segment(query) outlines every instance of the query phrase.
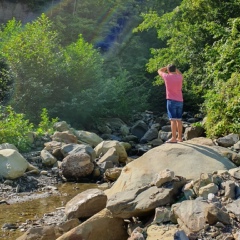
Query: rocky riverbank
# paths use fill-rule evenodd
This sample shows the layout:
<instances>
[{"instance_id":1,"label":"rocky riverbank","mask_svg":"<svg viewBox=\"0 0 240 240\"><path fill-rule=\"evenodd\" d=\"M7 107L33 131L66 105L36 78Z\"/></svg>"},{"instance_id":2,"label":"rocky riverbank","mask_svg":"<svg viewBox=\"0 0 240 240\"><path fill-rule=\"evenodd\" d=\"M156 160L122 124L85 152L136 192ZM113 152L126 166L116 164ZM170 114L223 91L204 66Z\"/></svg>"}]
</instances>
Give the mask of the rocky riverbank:
<instances>
[{"instance_id":1,"label":"rocky riverbank","mask_svg":"<svg viewBox=\"0 0 240 240\"><path fill-rule=\"evenodd\" d=\"M231 220L224 222L211 212L208 216L213 215L217 219L217 223L205 225L209 220L205 215L199 217L205 221L198 230L189 228L188 223L180 224L181 214L176 215L172 218L167 217L164 221L156 219L159 206L167 216L171 215L170 206L183 199L194 208L195 199L205 202L217 202L218 206L225 207L226 201L235 201L238 197L239 181L237 168L240 164L239 145L239 137L236 133L214 141L203 138L205 130L201 127L190 124L202 120L198 117L187 118L184 122L184 142L175 144L164 144L171 136L169 122L165 116L157 118L148 112L142 114L129 126L119 119L105 119L96 126L94 131L90 132L72 129L66 122L57 122L55 135L44 138L42 142L36 139L33 147L34 151L26 154L15 154L15 150L10 150L24 162L19 168L23 167L22 175L12 179L2 178L0 192L1 204L10 204L59 194L56 185L67 181L98 183L97 189L109 189L96 193L89 192L88 196L79 196L85 200L97 197L99 203L99 196L105 195L105 210L99 210L91 216L82 215L70 218L65 206L48 213L32 222L23 222L16 225L7 223L2 227L9 230L13 229L28 230L20 239L29 239L34 233L39 239L49 233L52 240L62 235L62 239L70 239L67 232L74 227L80 227L83 235L86 229L93 224L96 219L103 219L99 227L104 231L104 223L116 220L116 224L126 228L112 229L114 234L119 231L119 236L112 237L103 235L105 240L126 239L132 235L131 239L155 239L150 237L154 233L149 233L152 226L161 232L166 226L173 231L172 236L181 230L186 236L179 239L197 239L201 237L205 239L215 239L212 235L221 236L225 231L233 237L233 233L237 235L238 214ZM153 199L150 208L146 202L139 202L138 198L143 199ZM164 171L166 176L155 182L155 177ZM200 184L202 188L208 186L203 195L199 195ZM115 199L122 199L125 204L121 208L122 203L113 201ZM93 208L92 203L85 203L85 207ZM6 144L1 149L15 148ZM134 204L140 204L144 214ZM165 193L164 202L158 201L164 197L160 193ZM137 222L138 231L132 231ZM206 212L205 205L200 212ZM215 183L213 179L222 179ZM11 177L17 173L10 172ZM201 185L198 179L201 174ZM235 169L234 173L228 170ZM212 188L207 185L214 184ZM127 175L132 177L127 180ZM234 197L231 189L234 189ZM217 235L215 229L219 230ZM164 234L158 232L159 236Z\"/></svg>"}]
</instances>

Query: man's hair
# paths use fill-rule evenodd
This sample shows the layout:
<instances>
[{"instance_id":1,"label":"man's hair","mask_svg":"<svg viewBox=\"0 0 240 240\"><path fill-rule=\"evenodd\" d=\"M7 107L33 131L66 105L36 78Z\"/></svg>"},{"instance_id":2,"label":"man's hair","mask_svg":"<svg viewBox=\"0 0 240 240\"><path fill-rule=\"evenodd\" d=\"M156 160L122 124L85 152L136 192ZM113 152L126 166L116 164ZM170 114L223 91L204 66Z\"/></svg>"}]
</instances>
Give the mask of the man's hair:
<instances>
[{"instance_id":1,"label":"man's hair","mask_svg":"<svg viewBox=\"0 0 240 240\"><path fill-rule=\"evenodd\" d=\"M167 67L169 72L175 72L176 70L176 66L172 64L169 64Z\"/></svg>"}]
</instances>

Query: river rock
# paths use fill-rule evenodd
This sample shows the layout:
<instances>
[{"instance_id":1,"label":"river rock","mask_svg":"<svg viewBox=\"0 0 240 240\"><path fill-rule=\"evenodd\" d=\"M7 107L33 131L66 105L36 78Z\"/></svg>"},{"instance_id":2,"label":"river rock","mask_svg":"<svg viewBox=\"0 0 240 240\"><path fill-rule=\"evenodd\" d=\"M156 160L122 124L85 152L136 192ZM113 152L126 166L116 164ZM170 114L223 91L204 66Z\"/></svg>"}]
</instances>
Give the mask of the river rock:
<instances>
[{"instance_id":1,"label":"river rock","mask_svg":"<svg viewBox=\"0 0 240 240\"><path fill-rule=\"evenodd\" d=\"M209 203L201 201L186 200L186 201L172 205L172 206L171 210L174 217L177 221L180 226L181 230L182 228L186 233L197 232L203 229L204 228L206 219L205 214L205 210L208 206L209 208Z\"/></svg>"},{"instance_id":2,"label":"river rock","mask_svg":"<svg viewBox=\"0 0 240 240\"><path fill-rule=\"evenodd\" d=\"M89 155L85 153L80 153L82 152L78 153L72 154L63 159L61 166L63 176L67 179L79 179L83 177L85 177L91 174L94 168L94 165Z\"/></svg>"},{"instance_id":3,"label":"river rock","mask_svg":"<svg viewBox=\"0 0 240 240\"><path fill-rule=\"evenodd\" d=\"M109 161L113 163L114 165L118 165L119 163L119 154L118 156L117 151L115 147L111 147L113 148L109 148L107 152L101 157L100 158L97 163L99 164Z\"/></svg>"},{"instance_id":4,"label":"river rock","mask_svg":"<svg viewBox=\"0 0 240 240\"><path fill-rule=\"evenodd\" d=\"M79 239L104 240L120 240L127 239L128 235L126 230L124 226L124 222L123 219L113 217L110 211L105 208L101 211L90 218L78 226L68 232L64 234L60 237L55 240L68 240Z\"/></svg>"},{"instance_id":5,"label":"river rock","mask_svg":"<svg viewBox=\"0 0 240 240\"><path fill-rule=\"evenodd\" d=\"M148 130L148 126L147 125L144 121L140 120L138 121L131 127L130 131L133 135L137 136L139 140L143 137Z\"/></svg>"},{"instance_id":6,"label":"river rock","mask_svg":"<svg viewBox=\"0 0 240 240\"><path fill-rule=\"evenodd\" d=\"M103 141L94 148L95 152L96 152L96 156L98 157L105 154L110 148L115 148L116 150L116 152L119 157L119 162L121 162L125 163L127 160L127 153L123 145L118 141L113 140L111 141Z\"/></svg>"},{"instance_id":7,"label":"river rock","mask_svg":"<svg viewBox=\"0 0 240 240\"><path fill-rule=\"evenodd\" d=\"M40 154L42 161L43 165L48 166L53 166L57 161L57 160L51 153L46 150L42 150Z\"/></svg>"},{"instance_id":8,"label":"river rock","mask_svg":"<svg viewBox=\"0 0 240 240\"><path fill-rule=\"evenodd\" d=\"M145 143L149 142L154 139L158 138L158 130L156 128L152 128L148 130L140 140L140 143Z\"/></svg>"},{"instance_id":9,"label":"river rock","mask_svg":"<svg viewBox=\"0 0 240 240\"><path fill-rule=\"evenodd\" d=\"M229 134L229 135L222 137L219 138L215 141L221 146L226 147L230 147L237 143L239 139L239 138L238 134Z\"/></svg>"},{"instance_id":10,"label":"river rock","mask_svg":"<svg viewBox=\"0 0 240 240\"><path fill-rule=\"evenodd\" d=\"M3 143L1 144L0 145L0 150L5 149L12 149L18 151L18 150L15 145L7 143Z\"/></svg>"},{"instance_id":11,"label":"river rock","mask_svg":"<svg viewBox=\"0 0 240 240\"><path fill-rule=\"evenodd\" d=\"M236 217L238 220L239 222L240 220L240 199L238 199L226 205L226 208L228 212L232 212Z\"/></svg>"},{"instance_id":12,"label":"river rock","mask_svg":"<svg viewBox=\"0 0 240 240\"><path fill-rule=\"evenodd\" d=\"M0 150L0 176L1 176L7 179L15 179L22 176L28 167L28 163L26 159L17 151L13 149L2 149L4 150Z\"/></svg>"},{"instance_id":13,"label":"river rock","mask_svg":"<svg viewBox=\"0 0 240 240\"><path fill-rule=\"evenodd\" d=\"M127 191L119 192L108 198L107 204L107 208L112 212L113 216L123 218L127 218L145 215L148 214L157 207L162 206L173 203L175 198L174 197L178 194L180 190L186 182L184 178L183 180L173 181L165 188L158 188L155 186L151 187L147 186L137 189Z\"/></svg>"},{"instance_id":14,"label":"river rock","mask_svg":"<svg viewBox=\"0 0 240 240\"><path fill-rule=\"evenodd\" d=\"M74 133L78 139L79 140L82 142L83 142L91 146L91 147L95 147L104 140L95 133L81 130L78 131L75 131Z\"/></svg>"},{"instance_id":15,"label":"river rock","mask_svg":"<svg viewBox=\"0 0 240 240\"><path fill-rule=\"evenodd\" d=\"M77 143L78 141L77 137L70 132L69 131L65 131L63 132L55 132L51 137L53 141L56 141L66 143L66 144L71 143Z\"/></svg>"},{"instance_id":16,"label":"river rock","mask_svg":"<svg viewBox=\"0 0 240 240\"><path fill-rule=\"evenodd\" d=\"M107 169L106 170L104 174L104 179L106 179L108 181L116 181L119 176L120 176L122 169L123 168L116 167L115 168L111 168Z\"/></svg>"},{"instance_id":17,"label":"river rock","mask_svg":"<svg viewBox=\"0 0 240 240\"><path fill-rule=\"evenodd\" d=\"M131 162L124 167L120 176L112 187L112 188L106 191L108 197L118 192L134 189L147 185L152 182L155 175L165 169L169 169L175 172L175 176L181 176L189 180L197 180L202 173L206 173L213 172L217 170L228 170L236 167L230 160L220 154L218 150L211 146L199 144L196 140L190 140L181 143L171 144L166 143L152 149L137 159ZM198 142L204 143L203 138ZM208 139L205 143L209 144Z\"/></svg>"},{"instance_id":18,"label":"river rock","mask_svg":"<svg viewBox=\"0 0 240 240\"><path fill-rule=\"evenodd\" d=\"M175 234L178 230L177 226L172 224L168 224L167 226L163 225L151 224L147 229L147 236L146 240L157 240L155 239L162 240L171 240L175 239L174 236ZM184 239L185 238L180 238L180 240L189 240L188 238ZM179 239L178 237L177 239Z\"/></svg>"},{"instance_id":19,"label":"river rock","mask_svg":"<svg viewBox=\"0 0 240 240\"><path fill-rule=\"evenodd\" d=\"M78 144L70 143L72 144L67 144L63 146L62 145L61 151L64 157L66 157L66 156L78 153L84 153L88 154L91 158L91 161L94 161L96 157L96 154L94 150L91 146L84 144Z\"/></svg>"},{"instance_id":20,"label":"river rock","mask_svg":"<svg viewBox=\"0 0 240 240\"><path fill-rule=\"evenodd\" d=\"M63 121L59 122L54 123L54 125L53 126L55 130L59 132L70 131L70 127L67 123L66 121Z\"/></svg>"},{"instance_id":21,"label":"river rock","mask_svg":"<svg viewBox=\"0 0 240 240\"><path fill-rule=\"evenodd\" d=\"M37 227L33 227L27 230L23 235L16 239L17 240L53 240L59 237L64 233L72 229L78 225L80 224L79 220L75 218L60 224L57 226L54 225L50 226Z\"/></svg>"},{"instance_id":22,"label":"river rock","mask_svg":"<svg viewBox=\"0 0 240 240\"><path fill-rule=\"evenodd\" d=\"M103 191L98 189L90 189L80 193L72 199L67 203L65 209L65 213L67 217L67 219L80 218L87 218L92 216L100 211L106 207L107 197Z\"/></svg>"},{"instance_id":23,"label":"river rock","mask_svg":"<svg viewBox=\"0 0 240 240\"><path fill-rule=\"evenodd\" d=\"M200 126L190 126L192 127L187 127L184 132L184 138L185 140L189 140L195 138L200 137L202 136L204 132L204 128Z\"/></svg>"}]
</instances>

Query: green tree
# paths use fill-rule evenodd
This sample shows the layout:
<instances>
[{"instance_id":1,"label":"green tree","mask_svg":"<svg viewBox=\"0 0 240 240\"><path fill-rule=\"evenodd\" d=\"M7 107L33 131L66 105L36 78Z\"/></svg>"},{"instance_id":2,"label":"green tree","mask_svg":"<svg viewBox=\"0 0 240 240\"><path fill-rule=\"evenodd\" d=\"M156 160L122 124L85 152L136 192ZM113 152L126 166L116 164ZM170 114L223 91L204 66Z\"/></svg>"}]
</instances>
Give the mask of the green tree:
<instances>
[{"instance_id":1,"label":"green tree","mask_svg":"<svg viewBox=\"0 0 240 240\"><path fill-rule=\"evenodd\" d=\"M3 54L14 78L14 85L11 99L11 103L17 111L25 112L31 119L36 113L40 114L41 109L46 105L47 101L54 90L54 81L58 72L56 66L56 60L58 48L57 41L57 35L51 28L51 23L44 14L41 17L32 23L26 24L24 28L19 29L20 24L13 21L9 22L6 27L7 32L10 26L15 25L15 29L9 38L3 45L2 48Z\"/></svg>"},{"instance_id":2,"label":"green tree","mask_svg":"<svg viewBox=\"0 0 240 240\"><path fill-rule=\"evenodd\" d=\"M161 16L155 11L143 15L144 20L137 28L138 31L144 31L153 28L157 30L158 38L162 43L161 48L151 48L152 57L147 64L148 72L155 72L158 67L173 62L184 72L184 90L187 97L185 104L188 108L192 106L197 109L204 100L203 95L215 85L214 81L218 81L217 76L224 75L225 81L230 77L233 71L238 68L237 49L233 50L230 45L234 43L229 30L229 20L238 18L238 13L240 9L240 2L233 0L224 1L206 0L197 0L191 1L187 0L183 0L180 5L172 11ZM161 84L160 78L156 77L156 83ZM238 21L234 20L236 27ZM238 42L236 37L235 45ZM221 56L224 52L224 57ZM226 49L226 42L228 47Z\"/></svg>"},{"instance_id":3,"label":"green tree","mask_svg":"<svg viewBox=\"0 0 240 240\"><path fill-rule=\"evenodd\" d=\"M2 45L2 50L7 63L11 70L14 78L14 90L12 93L11 103L16 111L25 113L30 120L36 121L36 116L40 115L42 108L48 108L50 116L58 116L69 120L68 116L72 116L71 121L77 121L80 114L85 114L76 110L85 100L81 98L83 93L86 89L98 86L97 82L101 80L102 76L102 59L97 50L94 50L92 45L88 43L80 36L77 42L63 48L59 45L57 33L53 30L51 21L44 15L43 15L35 21L31 23L26 24L24 28L19 29L16 21L10 21L5 28L7 32L3 31L2 35L6 36L11 35ZM11 29L18 29L11 34L8 34L11 25Z\"/></svg>"}]
</instances>

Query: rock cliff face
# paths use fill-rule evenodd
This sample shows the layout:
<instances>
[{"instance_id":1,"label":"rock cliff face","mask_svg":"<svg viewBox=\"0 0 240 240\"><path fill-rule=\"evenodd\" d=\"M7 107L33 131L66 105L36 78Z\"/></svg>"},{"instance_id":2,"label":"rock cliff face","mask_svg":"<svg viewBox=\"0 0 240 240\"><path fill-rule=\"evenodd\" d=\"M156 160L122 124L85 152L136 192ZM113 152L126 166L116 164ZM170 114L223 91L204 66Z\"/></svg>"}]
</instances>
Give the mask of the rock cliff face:
<instances>
[{"instance_id":1,"label":"rock cliff face","mask_svg":"<svg viewBox=\"0 0 240 240\"><path fill-rule=\"evenodd\" d=\"M36 18L37 16L37 14L31 11L26 4L18 2L19 1L13 1L1 0L0 3L0 23L5 23L13 18L24 23L28 22Z\"/></svg>"}]
</instances>

